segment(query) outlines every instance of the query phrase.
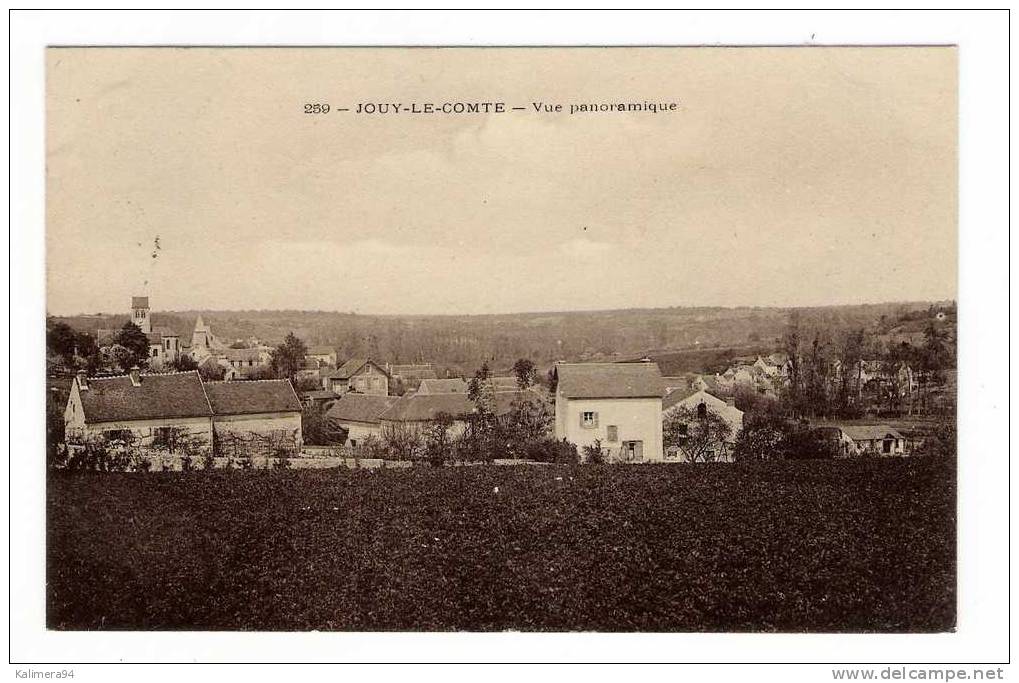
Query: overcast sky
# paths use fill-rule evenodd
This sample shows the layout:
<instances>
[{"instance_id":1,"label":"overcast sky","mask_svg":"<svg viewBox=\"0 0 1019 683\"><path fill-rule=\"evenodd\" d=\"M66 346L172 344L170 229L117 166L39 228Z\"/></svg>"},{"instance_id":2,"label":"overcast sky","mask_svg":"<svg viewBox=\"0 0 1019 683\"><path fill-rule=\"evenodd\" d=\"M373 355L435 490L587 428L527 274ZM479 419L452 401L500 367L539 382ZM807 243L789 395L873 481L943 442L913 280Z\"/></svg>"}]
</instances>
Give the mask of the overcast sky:
<instances>
[{"instance_id":1,"label":"overcast sky","mask_svg":"<svg viewBox=\"0 0 1019 683\"><path fill-rule=\"evenodd\" d=\"M48 51L47 207L48 311L54 314L126 311L134 294L148 294L155 310L295 308L384 313L475 313L699 305L784 306L956 298L956 52L948 48L855 49L368 50L52 49ZM428 115L303 114L307 101L353 108L360 102L506 101L508 107L545 103L624 102L679 102L672 113ZM162 247L152 259L155 236Z\"/></svg>"}]
</instances>

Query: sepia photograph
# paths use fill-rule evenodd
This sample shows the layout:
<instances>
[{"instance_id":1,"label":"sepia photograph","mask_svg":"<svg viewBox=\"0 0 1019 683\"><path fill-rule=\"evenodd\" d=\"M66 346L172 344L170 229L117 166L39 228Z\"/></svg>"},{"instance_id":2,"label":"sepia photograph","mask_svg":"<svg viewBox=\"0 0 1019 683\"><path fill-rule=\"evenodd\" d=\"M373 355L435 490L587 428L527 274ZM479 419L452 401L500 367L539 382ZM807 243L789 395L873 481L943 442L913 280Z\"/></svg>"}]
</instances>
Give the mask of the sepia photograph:
<instances>
[{"instance_id":1,"label":"sepia photograph","mask_svg":"<svg viewBox=\"0 0 1019 683\"><path fill-rule=\"evenodd\" d=\"M346 677L510 683L522 663L534 679L614 679L640 664L643 682L689 681L1003 680L1010 662L1011 562L1008 15L1000 11L20 10L10 12L8 671L17 679L208 680Z\"/></svg>"},{"instance_id":2,"label":"sepia photograph","mask_svg":"<svg viewBox=\"0 0 1019 683\"><path fill-rule=\"evenodd\" d=\"M47 388L46 621L55 630L781 632L950 632L956 627L957 51L950 46L831 48L49 48L46 53L46 366Z\"/></svg>"}]
</instances>

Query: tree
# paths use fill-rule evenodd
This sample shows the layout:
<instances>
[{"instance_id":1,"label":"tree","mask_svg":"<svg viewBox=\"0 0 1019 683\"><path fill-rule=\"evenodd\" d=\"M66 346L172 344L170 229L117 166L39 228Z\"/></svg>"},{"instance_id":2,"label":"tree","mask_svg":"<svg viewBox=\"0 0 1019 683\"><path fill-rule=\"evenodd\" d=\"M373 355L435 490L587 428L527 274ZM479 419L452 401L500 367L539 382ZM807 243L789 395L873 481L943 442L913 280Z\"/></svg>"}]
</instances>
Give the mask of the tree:
<instances>
[{"instance_id":1,"label":"tree","mask_svg":"<svg viewBox=\"0 0 1019 683\"><path fill-rule=\"evenodd\" d=\"M181 354L169 364L170 368L175 371L181 372L197 370L199 366L197 362L190 356L185 354Z\"/></svg>"},{"instance_id":2,"label":"tree","mask_svg":"<svg viewBox=\"0 0 1019 683\"><path fill-rule=\"evenodd\" d=\"M732 428L721 416L706 406L703 410L695 410L682 405L667 414L663 422L663 438L665 447L678 447L686 456L689 462L713 462L723 455L728 440L732 433Z\"/></svg>"},{"instance_id":3,"label":"tree","mask_svg":"<svg viewBox=\"0 0 1019 683\"><path fill-rule=\"evenodd\" d=\"M226 370L223 366L213 360L209 360L199 365L198 369L199 373L203 380L208 382L217 381L223 381Z\"/></svg>"},{"instance_id":4,"label":"tree","mask_svg":"<svg viewBox=\"0 0 1019 683\"><path fill-rule=\"evenodd\" d=\"M117 334L114 340L115 345L122 347L130 353L130 358L125 365L121 358L116 359L120 365L122 370L128 370L136 365L143 368L147 366L149 357L149 339L140 327L131 322L127 322Z\"/></svg>"},{"instance_id":5,"label":"tree","mask_svg":"<svg viewBox=\"0 0 1019 683\"><path fill-rule=\"evenodd\" d=\"M530 359L520 358L514 364L512 369L517 381L517 385L521 390L525 390L531 386L537 383L537 371L534 363Z\"/></svg>"},{"instance_id":6,"label":"tree","mask_svg":"<svg viewBox=\"0 0 1019 683\"><path fill-rule=\"evenodd\" d=\"M271 366L279 378L286 378L293 379L303 367L307 353L307 346L291 331L285 338L283 342L272 351L271 358Z\"/></svg>"},{"instance_id":7,"label":"tree","mask_svg":"<svg viewBox=\"0 0 1019 683\"><path fill-rule=\"evenodd\" d=\"M46 338L47 348L50 353L60 356L66 363L70 364L73 360L76 347L77 336L74 330L68 325L62 322L58 322L47 330Z\"/></svg>"},{"instance_id":8,"label":"tree","mask_svg":"<svg viewBox=\"0 0 1019 683\"><path fill-rule=\"evenodd\" d=\"M550 405L533 392L526 392L514 399L509 413L500 419L505 422L504 434L513 457L523 457L532 450L532 444L546 441L551 437L554 421L554 415Z\"/></svg>"},{"instance_id":9,"label":"tree","mask_svg":"<svg viewBox=\"0 0 1019 683\"><path fill-rule=\"evenodd\" d=\"M310 406L302 409L302 433L304 442L310 445L339 445L345 443L348 432L338 425L334 419L329 416L326 410L318 406Z\"/></svg>"},{"instance_id":10,"label":"tree","mask_svg":"<svg viewBox=\"0 0 1019 683\"><path fill-rule=\"evenodd\" d=\"M424 451L425 457L430 464L435 467L442 466L453 450L453 441L449 434L454 421L453 415L439 411L424 432Z\"/></svg>"},{"instance_id":11,"label":"tree","mask_svg":"<svg viewBox=\"0 0 1019 683\"><path fill-rule=\"evenodd\" d=\"M318 379L314 377L301 377L292 381L295 391L300 392L313 391L321 389L321 385Z\"/></svg>"}]
</instances>

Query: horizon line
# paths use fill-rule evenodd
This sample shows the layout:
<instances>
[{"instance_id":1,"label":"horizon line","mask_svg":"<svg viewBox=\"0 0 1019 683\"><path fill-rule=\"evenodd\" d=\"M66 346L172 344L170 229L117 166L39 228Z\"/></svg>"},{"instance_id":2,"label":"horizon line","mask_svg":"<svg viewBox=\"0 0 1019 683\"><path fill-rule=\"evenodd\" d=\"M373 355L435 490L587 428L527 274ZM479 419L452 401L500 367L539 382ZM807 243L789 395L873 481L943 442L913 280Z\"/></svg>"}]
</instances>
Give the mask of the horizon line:
<instances>
[{"instance_id":1,"label":"horizon line","mask_svg":"<svg viewBox=\"0 0 1019 683\"><path fill-rule=\"evenodd\" d=\"M482 317L612 313L635 311L659 311L679 309L762 310L780 311L785 310L802 310L878 306L958 303L956 298L892 300L870 302L840 303L807 305L714 305L708 304L664 306L637 306L625 308L578 309L560 309L473 313L372 313L349 310L310 308L226 308L148 309L154 312L166 314L205 313L244 313L248 312L271 313L307 313L384 318L447 317ZM114 316L127 314L130 310L117 312L109 311L67 313L56 314L46 311L46 318L65 318L87 316Z\"/></svg>"}]
</instances>

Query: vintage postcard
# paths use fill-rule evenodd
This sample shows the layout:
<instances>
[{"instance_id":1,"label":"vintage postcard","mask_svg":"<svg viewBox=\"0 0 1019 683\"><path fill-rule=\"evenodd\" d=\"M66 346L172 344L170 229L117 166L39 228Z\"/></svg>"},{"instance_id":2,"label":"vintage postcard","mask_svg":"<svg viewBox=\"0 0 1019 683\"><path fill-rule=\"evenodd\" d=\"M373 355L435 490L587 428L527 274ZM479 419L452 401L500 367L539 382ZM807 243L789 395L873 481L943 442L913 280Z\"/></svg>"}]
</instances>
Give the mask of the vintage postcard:
<instances>
[{"instance_id":1,"label":"vintage postcard","mask_svg":"<svg viewBox=\"0 0 1019 683\"><path fill-rule=\"evenodd\" d=\"M46 50L46 624L54 631L398 631L943 633L956 629L957 161L957 49L905 47L347 48L51 47Z\"/></svg>"}]
</instances>

